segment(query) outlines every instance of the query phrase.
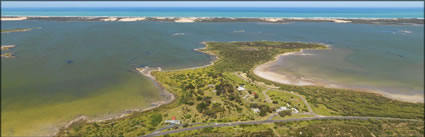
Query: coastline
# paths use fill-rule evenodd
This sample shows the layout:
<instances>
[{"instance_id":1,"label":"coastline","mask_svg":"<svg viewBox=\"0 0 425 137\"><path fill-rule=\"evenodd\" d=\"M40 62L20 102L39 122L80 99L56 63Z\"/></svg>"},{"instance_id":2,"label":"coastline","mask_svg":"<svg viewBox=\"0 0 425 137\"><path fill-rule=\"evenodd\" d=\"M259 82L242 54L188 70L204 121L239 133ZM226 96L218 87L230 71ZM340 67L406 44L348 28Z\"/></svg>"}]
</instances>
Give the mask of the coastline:
<instances>
[{"instance_id":1,"label":"coastline","mask_svg":"<svg viewBox=\"0 0 425 137\"><path fill-rule=\"evenodd\" d=\"M147 67L143 68L136 68L136 71L143 76L147 77L148 78L153 81L155 86L159 88L161 91L162 96L165 96L166 100L163 100L152 102L152 106L140 109L133 109L125 110L124 112L117 114L119 116L113 116L108 118L100 119L95 119L89 120L88 116L83 115L79 116L76 118L70 121L64 126L62 128L62 126L56 129L56 132L48 136L55 136L59 133L60 129L66 129L68 128L75 123L81 121L87 121L87 123L103 122L111 120L115 120L127 117L132 115L133 113L138 112L143 112L151 110L159 107L163 105L171 103L175 98L175 95L170 92L169 92L164 88L159 83L154 76L150 75L152 71L161 71L160 67L157 68L157 70L149 68L150 67Z\"/></svg>"},{"instance_id":2,"label":"coastline","mask_svg":"<svg viewBox=\"0 0 425 137\"><path fill-rule=\"evenodd\" d=\"M147 21L172 22L179 23L211 22L255 22L278 23L304 22L322 22L343 23L366 24L392 25L417 25L424 24L424 18L361 18L339 17L160 17L138 16L19 16L8 15L0 17L2 21L11 21L34 20L57 21L113 21L124 22Z\"/></svg>"},{"instance_id":3,"label":"coastline","mask_svg":"<svg viewBox=\"0 0 425 137\"><path fill-rule=\"evenodd\" d=\"M209 46L205 43L207 42L202 42L200 43L204 45L205 46L201 48L197 48L193 50L199 52L204 53L210 55L214 57L214 59L209 62L209 63L205 65L192 67L179 69L167 70L161 70L166 72L173 71L177 71L186 70L195 69L202 68L214 65L215 64L215 60L216 62L219 58L218 56L213 53L202 51L202 50L207 48Z\"/></svg>"},{"instance_id":4,"label":"coastline","mask_svg":"<svg viewBox=\"0 0 425 137\"><path fill-rule=\"evenodd\" d=\"M364 88L350 88L339 85L317 81L302 77L303 78L288 78L288 76L274 72L268 70L268 68L277 62L279 58L290 55L294 54L303 53L303 50L302 50L298 52L294 52L286 53L275 56L275 59L259 65L255 67L254 68L252 73L256 75L267 80L283 84L299 86L319 86L329 88L336 88L341 89L354 90L360 92L362 92L375 93L391 99L413 103L424 103L424 98L421 98L420 95L409 95L395 94L389 93L379 90L370 89Z\"/></svg>"},{"instance_id":5,"label":"coastline","mask_svg":"<svg viewBox=\"0 0 425 137\"><path fill-rule=\"evenodd\" d=\"M161 106L164 105L168 104L175 100L175 95L172 93L163 88L159 82L160 81L157 81L155 77L151 75L152 70L153 71L164 71L166 72L173 71L177 71L193 69L202 68L210 66L215 64L215 62L220 58L216 54L202 50L207 48L208 46L205 42L201 42L205 47L194 49L196 51L215 56L217 58L213 60L208 64L200 66L180 69L170 70L164 70L160 67L152 68L148 67L144 67L136 68L137 71L144 76L148 77L149 79L153 81L155 85L159 87L161 91L169 95L170 98L167 98L167 100L154 102L155 106L147 107L149 108L139 109L134 109L130 111L126 111L118 117L114 117L105 119L97 120L90 120L85 116L80 116L77 118L69 122L65 127L61 127L61 129L64 128L68 128L73 124L82 120L84 120L88 122L89 123L98 122L102 122L106 121L119 119L124 118L130 116L135 112L142 112L152 110ZM270 65L274 63L282 56L284 56L303 52L302 48L300 51L296 52L289 52L281 54L278 55L274 57L274 60L268 61L266 63L260 64L254 67L253 69L253 73L258 76L262 77L262 78L267 79L267 76L263 77L257 74L254 72L264 72L261 69L267 68L269 64ZM355 89L350 89L352 90L356 90L353 92L363 92L376 93L380 95L383 95L383 94L372 91L367 91ZM309 84L302 85L304 84L297 84L295 83L290 85L303 86L307 85ZM348 89L350 88L336 87L329 87L332 88ZM324 86L322 85L315 85L312 82L313 86ZM330 45L329 45L324 44L329 48L326 49L330 49ZM384 95L386 97L391 99L395 98L389 97ZM60 132L57 132L53 135L55 136ZM318 50L320 49L316 49L314 50ZM282 83L285 84L287 83Z\"/></svg>"},{"instance_id":6,"label":"coastline","mask_svg":"<svg viewBox=\"0 0 425 137\"><path fill-rule=\"evenodd\" d=\"M153 106L141 109L135 109L127 110L123 112L117 116L104 119L94 120L95 119L90 120L87 116L83 115L76 118L67 123L65 126L57 128L55 133L54 134L48 136L55 136L59 133L60 129L66 129L70 127L73 124L80 121L86 121L89 123L98 122L102 122L106 121L119 119L124 118L131 115L132 113L137 112L143 112L151 110L170 103L175 100L175 95L164 88L161 85L151 73L152 71L177 71L190 69L194 69L207 67L213 65L216 60L218 60L218 56L214 54L206 52L201 51L199 50L206 49L208 45L207 46L206 42L202 42L200 43L204 45L204 47L195 49L193 50L200 52L208 54L214 56L215 58L214 60L210 61L210 63L205 65L180 69L170 70L164 70L160 67L153 68L147 67L142 67L136 68L136 71L143 76L147 77L148 78L152 81L153 81L156 87L160 88L162 94L166 96L166 100L156 101L151 104L155 104Z\"/></svg>"}]
</instances>

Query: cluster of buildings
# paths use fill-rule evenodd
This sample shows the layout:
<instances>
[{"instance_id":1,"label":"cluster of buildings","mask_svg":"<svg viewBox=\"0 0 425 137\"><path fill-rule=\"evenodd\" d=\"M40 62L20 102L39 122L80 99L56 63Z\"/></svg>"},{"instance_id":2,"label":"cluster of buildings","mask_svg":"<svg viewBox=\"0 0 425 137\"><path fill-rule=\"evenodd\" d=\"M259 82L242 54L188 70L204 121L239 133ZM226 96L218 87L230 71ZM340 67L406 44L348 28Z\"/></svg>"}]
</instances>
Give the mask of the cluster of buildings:
<instances>
[{"instance_id":1,"label":"cluster of buildings","mask_svg":"<svg viewBox=\"0 0 425 137\"><path fill-rule=\"evenodd\" d=\"M298 110L297 109L293 107L291 109L291 106L287 103L286 105L288 106L283 106L276 109L276 112L279 112L287 110L291 110L293 114L294 113L298 113L300 111ZM251 109L254 113L258 113L262 111L261 110L257 108L251 108Z\"/></svg>"},{"instance_id":2,"label":"cluster of buildings","mask_svg":"<svg viewBox=\"0 0 425 137\"><path fill-rule=\"evenodd\" d=\"M287 110L292 110L293 113L298 113L299 111L295 108L290 108L283 106L284 107L280 107L276 109L276 112L279 112Z\"/></svg>"}]
</instances>

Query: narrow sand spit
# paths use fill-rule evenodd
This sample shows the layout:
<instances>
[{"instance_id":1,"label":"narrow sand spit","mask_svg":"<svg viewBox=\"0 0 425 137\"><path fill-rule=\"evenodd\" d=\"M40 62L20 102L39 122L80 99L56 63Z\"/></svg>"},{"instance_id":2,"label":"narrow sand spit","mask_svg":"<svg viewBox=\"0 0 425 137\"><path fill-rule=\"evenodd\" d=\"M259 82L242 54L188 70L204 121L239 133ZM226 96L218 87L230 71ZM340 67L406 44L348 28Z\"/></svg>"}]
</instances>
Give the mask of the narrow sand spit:
<instances>
[{"instance_id":1,"label":"narrow sand spit","mask_svg":"<svg viewBox=\"0 0 425 137\"><path fill-rule=\"evenodd\" d=\"M25 20L28 18L26 17L1 17L1 21L14 21Z\"/></svg>"}]
</instances>

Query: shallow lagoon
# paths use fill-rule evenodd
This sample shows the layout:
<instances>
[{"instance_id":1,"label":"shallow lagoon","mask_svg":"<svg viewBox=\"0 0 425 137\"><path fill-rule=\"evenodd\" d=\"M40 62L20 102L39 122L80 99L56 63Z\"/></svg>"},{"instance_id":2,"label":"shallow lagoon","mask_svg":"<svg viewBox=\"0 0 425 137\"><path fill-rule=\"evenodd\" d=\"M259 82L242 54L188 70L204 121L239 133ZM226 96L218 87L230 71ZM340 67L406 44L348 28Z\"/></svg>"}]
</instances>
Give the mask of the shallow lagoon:
<instances>
[{"instance_id":1,"label":"shallow lagoon","mask_svg":"<svg viewBox=\"0 0 425 137\"><path fill-rule=\"evenodd\" d=\"M135 67L144 65L151 66L160 66L165 69L172 69L199 66L209 63L211 58L207 55L192 50L204 46L199 43L205 41L245 41L262 40L285 41L320 42L332 45L336 49L325 51L314 51L315 56L289 57L284 59L273 68L277 73L300 75L308 77L346 82L360 81L368 84L375 88L386 88L381 85L396 85L396 88L405 89L415 86L415 90L389 91L404 94L411 94L418 93L423 95L423 25L417 26L391 26L358 24L308 23L275 24L265 23L172 23L150 22L66 22L44 21L6 21L2 23L2 29L34 27L42 27L28 32L18 32L2 34L2 45L17 45L11 52L15 53L16 58L10 59L2 59L2 70L1 75L2 81L2 135L45 135L54 131L54 126L63 125L79 115L88 115L92 118L99 118L116 115L128 109L150 107L152 102L164 99L159 92L150 81L133 71ZM172 35L176 33L184 33L184 35ZM339 61L328 62L333 58ZM412 32L406 34L404 30ZM399 84L389 84L395 82Z\"/></svg>"}]
</instances>

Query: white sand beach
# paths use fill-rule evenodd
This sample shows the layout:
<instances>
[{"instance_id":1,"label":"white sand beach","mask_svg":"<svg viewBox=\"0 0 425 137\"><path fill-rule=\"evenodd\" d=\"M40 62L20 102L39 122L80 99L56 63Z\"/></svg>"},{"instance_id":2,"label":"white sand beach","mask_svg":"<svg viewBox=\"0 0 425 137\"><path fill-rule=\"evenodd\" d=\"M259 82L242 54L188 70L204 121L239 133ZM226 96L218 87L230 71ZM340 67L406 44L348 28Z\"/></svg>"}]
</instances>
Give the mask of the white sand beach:
<instances>
[{"instance_id":1,"label":"white sand beach","mask_svg":"<svg viewBox=\"0 0 425 137\"><path fill-rule=\"evenodd\" d=\"M137 18L122 18L117 21L126 22L139 21L145 20L147 18L141 17Z\"/></svg>"},{"instance_id":2,"label":"white sand beach","mask_svg":"<svg viewBox=\"0 0 425 137\"><path fill-rule=\"evenodd\" d=\"M1 17L1 21L16 21L25 20L28 18L26 17Z\"/></svg>"},{"instance_id":3,"label":"white sand beach","mask_svg":"<svg viewBox=\"0 0 425 137\"><path fill-rule=\"evenodd\" d=\"M111 18L101 19L101 21L115 21L119 18L113 17L109 17Z\"/></svg>"}]
</instances>

